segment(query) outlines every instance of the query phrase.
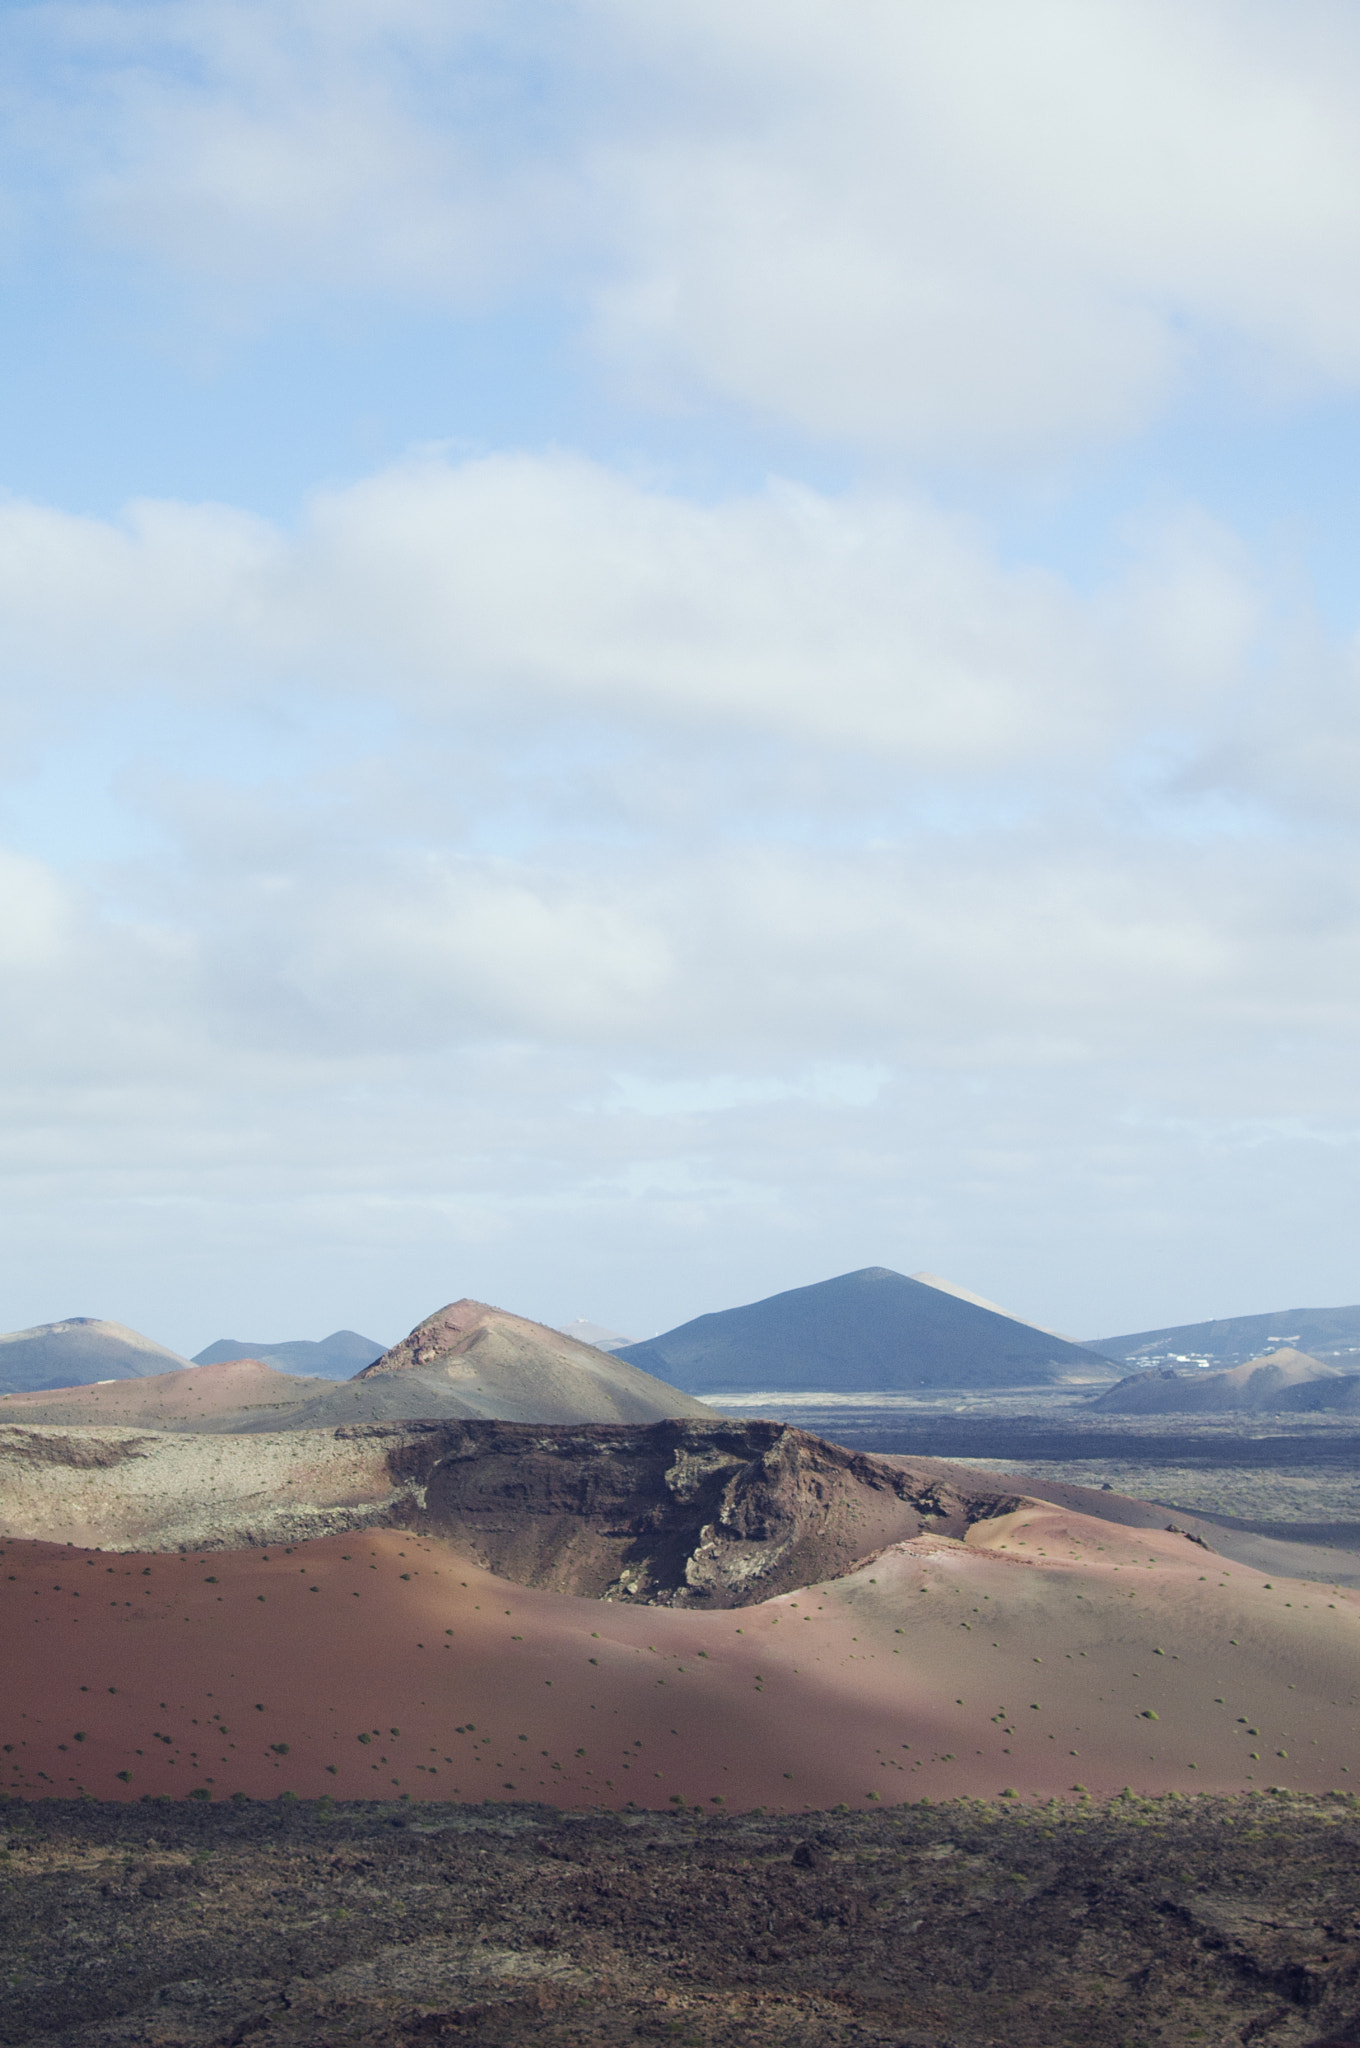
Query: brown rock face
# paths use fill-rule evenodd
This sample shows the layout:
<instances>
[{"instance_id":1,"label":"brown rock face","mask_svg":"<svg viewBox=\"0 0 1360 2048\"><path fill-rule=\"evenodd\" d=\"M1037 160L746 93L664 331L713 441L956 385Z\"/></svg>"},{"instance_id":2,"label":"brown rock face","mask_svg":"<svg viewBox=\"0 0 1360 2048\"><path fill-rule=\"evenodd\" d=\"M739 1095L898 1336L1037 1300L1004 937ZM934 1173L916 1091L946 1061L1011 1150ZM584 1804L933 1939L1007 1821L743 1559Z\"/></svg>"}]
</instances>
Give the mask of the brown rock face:
<instances>
[{"instance_id":1,"label":"brown rock face","mask_svg":"<svg viewBox=\"0 0 1360 2048\"><path fill-rule=\"evenodd\" d=\"M540 1326L470 1298L462 1298L425 1319L408 1336L355 1376L364 1381L396 1372L425 1367L465 1353L482 1333L495 1326L519 1326L525 1334L538 1332Z\"/></svg>"},{"instance_id":2,"label":"brown rock face","mask_svg":"<svg viewBox=\"0 0 1360 2048\"><path fill-rule=\"evenodd\" d=\"M561 1592L671 1606L741 1607L840 1574L887 1545L930 1531L959 1537L978 1518L1010 1511L1018 1498L985 1485L962 1491L928 1470L892 1465L773 1422L705 1423L676 1419L641 1427L546 1427L488 1421L405 1426L387 1456L393 1483L424 1487L419 1527L455 1541L486 1567L523 1585ZM342 1433L367 1438L386 1433L381 1425Z\"/></svg>"}]
</instances>

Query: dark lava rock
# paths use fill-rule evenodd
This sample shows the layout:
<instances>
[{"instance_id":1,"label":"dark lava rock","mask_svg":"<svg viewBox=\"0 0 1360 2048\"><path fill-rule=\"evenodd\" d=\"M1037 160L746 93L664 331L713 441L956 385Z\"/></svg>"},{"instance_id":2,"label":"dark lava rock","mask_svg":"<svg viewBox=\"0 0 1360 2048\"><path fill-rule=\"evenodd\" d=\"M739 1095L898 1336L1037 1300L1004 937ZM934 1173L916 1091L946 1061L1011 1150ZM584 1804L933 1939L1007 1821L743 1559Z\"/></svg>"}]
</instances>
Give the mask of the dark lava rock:
<instances>
[{"instance_id":1,"label":"dark lava rock","mask_svg":"<svg viewBox=\"0 0 1360 2048\"><path fill-rule=\"evenodd\" d=\"M995 1479L872 1457L773 1421L705 1422L682 1418L646 1425L539 1425L484 1421L356 1425L336 1432L342 1438L384 1439L394 1486L424 1503L405 1512L417 1527L458 1541L487 1568L518 1583L571 1594L720 1609L750 1604L841 1574L891 1543L931 1532L962 1536L973 1521L1016 1508L1024 1498Z\"/></svg>"},{"instance_id":2,"label":"dark lava rock","mask_svg":"<svg viewBox=\"0 0 1360 2048\"><path fill-rule=\"evenodd\" d=\"M1116 2048L1128 2042L1199 2048L1249 2041L1270 2048L1354 2048L1360 2003L1360 1812L1350 1800L1257 1795L1237 1800L1161 1799L1020 1808L965 1801L861 1815L562 1814L539 1806L412 1807L394 1830L392 1806L283 1803L108 1805L52 1802L0 1810L1 2043L20 2048L389 2048L425 2042L504 2048L677 2043L708 2048Z\"/></svg>"}]
</instances>

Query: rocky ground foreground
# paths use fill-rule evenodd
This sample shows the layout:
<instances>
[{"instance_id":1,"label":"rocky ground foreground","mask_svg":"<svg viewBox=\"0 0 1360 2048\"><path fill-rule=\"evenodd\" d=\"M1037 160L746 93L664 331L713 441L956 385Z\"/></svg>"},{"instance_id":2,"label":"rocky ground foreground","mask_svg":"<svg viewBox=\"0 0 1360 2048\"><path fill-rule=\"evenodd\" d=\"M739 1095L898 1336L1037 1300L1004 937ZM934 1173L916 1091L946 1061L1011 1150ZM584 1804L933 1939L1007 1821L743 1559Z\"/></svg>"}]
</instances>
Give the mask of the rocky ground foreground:
<instances>
[{"instance_id":1,"label":"rocky ground foreground","mask_svg":"<svg viewBox=\"0 0 1360 2048\"><path fill-rule=\"evenodd\" d=\"M1123 1799L1097 1804L923 1803L874 1814L567 1814L543 1807L256 1801L44 1802L0 1808L1 2042L24 2048L135 2044L167 2048L420 2044L789 2044L897 2044L944 2048L1259 2043L1275 2048L1360 2041L1360 1803L1264 1793L1237 1799Z\"/></svg>"}]
</instances>

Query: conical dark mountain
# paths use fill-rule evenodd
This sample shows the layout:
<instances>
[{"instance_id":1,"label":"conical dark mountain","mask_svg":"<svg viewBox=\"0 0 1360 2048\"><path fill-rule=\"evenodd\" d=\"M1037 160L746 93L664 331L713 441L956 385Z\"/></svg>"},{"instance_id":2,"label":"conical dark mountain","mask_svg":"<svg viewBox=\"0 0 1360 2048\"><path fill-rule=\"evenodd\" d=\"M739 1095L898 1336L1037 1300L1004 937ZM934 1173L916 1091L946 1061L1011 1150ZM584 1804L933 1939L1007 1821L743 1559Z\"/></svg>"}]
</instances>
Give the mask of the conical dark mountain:
<instances>
[{"instance_id":1,"label":"conical dark mountain","mask_svg":"<svg viewBox=\"0 0 1360 2048\"><path fill-rule=\"evenodd\" d=\"M909 1391L924 1389L986 1389L1108 1382L1118 1374L1107 1358L978 1302L884 1268L872 1267L733 1309L702 1316L656 1338L613 1355L693 1393L712 1394L742 1390Z\"/></svg>"}]
</instances>

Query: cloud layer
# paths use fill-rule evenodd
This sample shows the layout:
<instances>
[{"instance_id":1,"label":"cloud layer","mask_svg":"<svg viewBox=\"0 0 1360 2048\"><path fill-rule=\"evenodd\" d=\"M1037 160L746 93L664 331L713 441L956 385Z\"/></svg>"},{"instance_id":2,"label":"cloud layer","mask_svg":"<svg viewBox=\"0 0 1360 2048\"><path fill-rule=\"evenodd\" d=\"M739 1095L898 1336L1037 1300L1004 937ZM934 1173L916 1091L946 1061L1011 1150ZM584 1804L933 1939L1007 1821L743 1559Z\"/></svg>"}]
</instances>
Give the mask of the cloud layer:
<instances>
[{"instance_id":1,"label":"cloud layer","mask_svg":"<svg viewBox=\"0 0 1360 2048\"><path fill-rule=\"evenodd\" d=\"M315 339L289 399L325 412L328 334L363 326L391 388L407 373L383 323L412 322L433 354L481 321L515 366L553 357L524 412L572 411L573 431L449 437L444 401L425 441L356 477L340 454L292 515L127 486L116 517L46 491L0 499L0 1196L20 1276L0 1323L105 1312L188 1350L239 1326L295 1336L346 1322L384 1337L459 1291L644 1331L712 1306L864 1262L931 1268L1075 1331L1355 1293L1345 1220L1357 1129L1356 646L1321 621L1293 553L1177 483L1176 422L1275 418L1348 401L1360 379L1360 35L1340 6L1105 1L712 5L460 6L177 1L169 6L39 5L8 15L3 261L76 278L84 316L59 323L82 389L100 390L119 336L149 322L146 358L283 361L299 321ZM1120 499L1106 451L1148 449L1153 427L1165 481ZM292 430L284 401L249 425L259 443ZM780 473L756 476L750 449L779 442ZM1054 499L1067 543L1035 542Z\"/></svg>"},{"instance_id":2,"label":"cloud layer","mask_svg":"<svg viewBox=\"0 0 1360 2048\"><path fill-rule=\"evenodd\" d=\"M999 0L908 10L884 0L675 8L600 0L520 11L513 26L483 6L180 3L172 7L35 7L11 22L12 57L29 89L13 131L14 177L40 184L85 234L163 265L250 322L317 292L469 307L530 290L560 293L630 390L666 404L729 403L871 451L1010 458L1134 433L1207 377L1255 395L1357 385L1360 360L1360 32L1336 0L1304 0L1285 14L1259 0L1046 0L1021 12Z\"/></svg>"},{"instance_id":3,"label":"cloud layer","mask_svg":"<svg viewBox=\"0 0 1360 2048\"><path fill-rule=\"evenodd\" d=\"M831 496L785 485L705 507L573 457L418 460L316 499L294 532L224 508L142 503L114 525L11 502L0 520L5 664L28 708L28 775L56 796L85 719L102 747L116 716L131 735L118 801L151 838L118 858L13 855L5 872L6 1068L27 1078L11 1105L11 1189L31 1218L69 1199L61 1161L121 1242L139 1202L167 1204L172 1239L245 1240L256 1262L282 1216L307 1239L319 1291L318 1218L341 1248L386 1246L399 1217L427 1288L452 1263L515 1267L526 1233L569 1249L536 1254L533 1308L581 1274L644 1320L657 1291L611 1271L619 1235L701 1247L661 1291L678 1316L759 1266L907 1257L914 1233L969 1249L973 1204L992 1220L1081 1153L1125 1227L1190 1149L1346 1150L1359 1108L1350 1074L1360 910L1327 766L1355 746L1348 652L1311 643L1307 744L1290 751L1262 677L1281 623L1262 608L1244 549L1201 519L1176 519L1094 595L999 562L979 532L920 497ZM293 727L291 773L259 741L262 706ZM1098 1320L1105 1278L1089 1290L1065 1277L1068 1323ZM738 1204L746 1233L728 1247L722 1220Z\"/></svg>"}]
</instances>

